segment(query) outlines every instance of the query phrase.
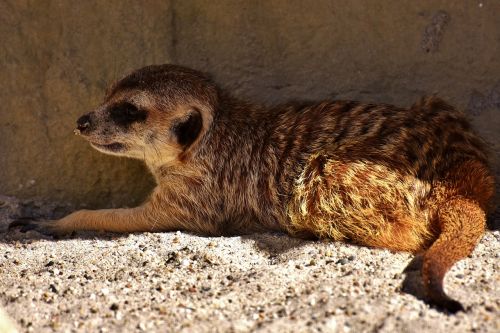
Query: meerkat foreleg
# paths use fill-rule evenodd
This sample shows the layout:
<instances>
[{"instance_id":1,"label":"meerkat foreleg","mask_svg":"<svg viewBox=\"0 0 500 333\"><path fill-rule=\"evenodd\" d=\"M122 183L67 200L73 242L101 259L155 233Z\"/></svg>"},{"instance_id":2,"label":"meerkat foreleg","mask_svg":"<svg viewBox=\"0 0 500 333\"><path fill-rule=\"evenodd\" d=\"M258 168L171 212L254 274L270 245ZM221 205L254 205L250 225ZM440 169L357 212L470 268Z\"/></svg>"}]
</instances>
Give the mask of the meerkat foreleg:
<instances>
[{"instance_id":1,"label":"meerkat foreleg","mask_svg":"<svg viewBox=\"0 0 500 333\"><path fill-rule=\"evenodd\" d=\"M27 220L28 219L14 221L8 228L20 227L22 232L34 230L46 235L61 236L76 231L90 230L114 232L122 233L152 231L152 232L159 231L174 230L182 226L176 224L176 220L163 218L152 213L150 205L146 204L141 206L134 208L91 210L80 210L68 215L62 219L45 221Z\"/></svg>"}]
</instances>

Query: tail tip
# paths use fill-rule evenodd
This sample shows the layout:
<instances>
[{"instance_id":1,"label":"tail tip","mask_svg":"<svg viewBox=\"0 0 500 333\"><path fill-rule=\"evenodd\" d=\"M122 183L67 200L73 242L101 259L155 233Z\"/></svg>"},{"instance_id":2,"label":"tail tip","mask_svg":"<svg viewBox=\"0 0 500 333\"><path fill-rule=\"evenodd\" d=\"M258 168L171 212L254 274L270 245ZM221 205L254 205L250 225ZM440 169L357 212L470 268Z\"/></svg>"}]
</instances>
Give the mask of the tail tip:
<instances>
[{"instance_id":1,"label":"tail tip","mask_svg":"<svg viewBox=\"0 0 500 333\"><path fill-rule=\"evenodd\" d=\"M431 300L430 303L434 306L440 310L446 311L447 312L451 314L455 314L459 312L466 312L466 311L463 305L459 302L450 298L445 298L447 299L437 301L435 300Z\"/></svg>"}]
</instances>

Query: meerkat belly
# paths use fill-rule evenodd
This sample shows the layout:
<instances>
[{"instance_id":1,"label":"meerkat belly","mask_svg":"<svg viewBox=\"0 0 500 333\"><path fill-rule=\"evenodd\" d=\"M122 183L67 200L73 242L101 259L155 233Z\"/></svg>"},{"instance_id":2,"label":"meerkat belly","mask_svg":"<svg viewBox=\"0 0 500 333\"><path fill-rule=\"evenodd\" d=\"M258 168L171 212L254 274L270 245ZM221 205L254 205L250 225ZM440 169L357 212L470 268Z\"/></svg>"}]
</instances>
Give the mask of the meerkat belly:
<instances>
[{"instance_id":1,"label":"meerkat belly","mask_svg":"<svg viewBox=\"0 0 500 333\"><path fill-rule=\"evenodd\" d=\"M425 206L425 201L429 194L431 185L412 176L379 164L367 161L341 161L318 155L311 158L296 183L288 211L290 222L289 231L294 232L309 232L319 237L350 241L360 244L414 252L421 249L433 238L429 214Z\"/></svg>"}]
</instances>

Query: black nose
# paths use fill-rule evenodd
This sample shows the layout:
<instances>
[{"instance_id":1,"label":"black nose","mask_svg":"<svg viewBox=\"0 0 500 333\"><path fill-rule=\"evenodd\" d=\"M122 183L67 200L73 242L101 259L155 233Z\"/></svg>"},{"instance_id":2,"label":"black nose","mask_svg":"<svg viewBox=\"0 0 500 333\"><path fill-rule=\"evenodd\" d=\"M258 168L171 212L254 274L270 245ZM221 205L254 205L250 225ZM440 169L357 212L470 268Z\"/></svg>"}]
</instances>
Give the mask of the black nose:
<instances>
[{"instance_id":1,"label":"black nose","mask_svg":"<svg viewBox=\"0 0 500 333\"><path fill-rule=\"evenodd\" d=\"M83 132L87 131L90 127L91 123L91 119L90 114L86 114L82 116L77 120L77 129L81 132Z\"/></svg>"}]
</instances>

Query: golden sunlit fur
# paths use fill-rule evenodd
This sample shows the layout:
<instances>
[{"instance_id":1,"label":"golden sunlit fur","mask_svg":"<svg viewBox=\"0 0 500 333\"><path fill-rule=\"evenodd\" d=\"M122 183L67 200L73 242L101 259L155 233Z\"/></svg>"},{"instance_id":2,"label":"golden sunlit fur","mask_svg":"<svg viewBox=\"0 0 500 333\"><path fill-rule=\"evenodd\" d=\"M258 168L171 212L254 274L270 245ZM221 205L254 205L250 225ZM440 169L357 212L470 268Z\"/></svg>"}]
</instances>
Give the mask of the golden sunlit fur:
<instances>
[{"instance_id":1,"label":"golden sunlit fur","mask_svg":"<svg viewBox=\"0 0 500 333\"><path fill-rule=\"evenodd\" d=\"M410 175L403 175L382 165L359 161L347 163L317 155L313 155L306 168L298 179L293 198L288 210L291 222L290 231L309 231L320 237L343 241L349 240L363 245L388 248L394 250L416 252L426 247L435 236L430 219L430 212L423 204L429 194L431 185Z\"/></svg>"}]
</instances>

